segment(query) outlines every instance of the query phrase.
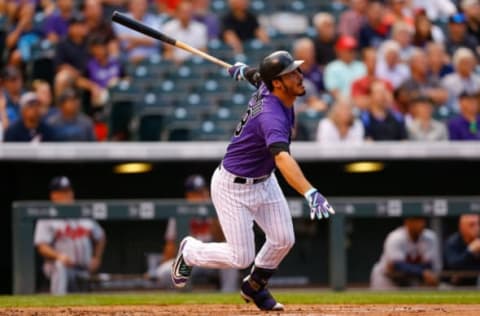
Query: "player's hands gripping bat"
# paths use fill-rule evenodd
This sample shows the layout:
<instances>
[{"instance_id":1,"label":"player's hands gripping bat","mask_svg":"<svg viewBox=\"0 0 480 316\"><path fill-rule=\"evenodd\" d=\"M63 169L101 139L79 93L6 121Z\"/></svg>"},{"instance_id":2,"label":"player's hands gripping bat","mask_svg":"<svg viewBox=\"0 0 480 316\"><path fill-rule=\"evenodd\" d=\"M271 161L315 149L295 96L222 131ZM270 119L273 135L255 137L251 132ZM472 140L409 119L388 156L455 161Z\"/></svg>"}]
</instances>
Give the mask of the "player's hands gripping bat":
<instances>
[{"instance_id":1,"label":"player's hands gripping bat","mask_svg":"<svg viewBox=\"0 0 480 316\"><path fill-rule=\"evenodd\" d=\"M336 214L333 208L322 194L319 193L317 189L313 188L305 193L305 197L307 201L310 208L310 217L312 220L316 218L320 219L324 218L328 218L330 214Z\"/></svg>"},{"instance_id":2,"label":"player's hands gripping bat","mask_svg":"<svg viewBox=\"0 0 480 316\"><path fill-rule=\"evenodd\" d=\"M227 69L231 77L238 81L246 80L256 87L258 87L259 84L261 79L260 76L259 72L254 68L250 67L245 64L241 62L236 62L234 65Z\"/></svg>"}]
</instances>

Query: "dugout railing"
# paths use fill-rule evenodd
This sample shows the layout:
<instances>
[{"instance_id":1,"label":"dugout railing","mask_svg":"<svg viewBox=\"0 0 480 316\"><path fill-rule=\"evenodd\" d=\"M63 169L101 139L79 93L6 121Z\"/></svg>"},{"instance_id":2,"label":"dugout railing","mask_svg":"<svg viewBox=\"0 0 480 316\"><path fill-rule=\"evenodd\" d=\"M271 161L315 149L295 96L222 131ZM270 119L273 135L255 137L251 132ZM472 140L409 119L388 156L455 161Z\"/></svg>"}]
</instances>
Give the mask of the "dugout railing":
<instances>
[{"instance_id":1,"label":"dugout railing","mask_svg":"<svg viewBox=\"0 0 480 316\"><path fill-rule=\"evenodd\" d=\"M35 289L35 256L33 244L33 233L36 220L44 218L93 218L99 220L117 221L140 220L158 220L176 216L179 239L188 232L188 218L195 216L207 216L216 215L213 206L209 203L188 203L182 200L113 200L111 201L79 201L72 205L56 205L43 201L19 201L14 203L12 208L13 232L13 290L15 294L26 294L33 293ZM340 197L329 199L337 213L328 220L329 230L328 236L329 252L329 279L330 287L334 290L344 290L347 285L347 276L346 265L347 261L346 240L346 218L390 218L420 215L432 217L435 230L435 219L452 216L457 216L463 213L480 213L480 197L468 196L452 198L422 197L411 198L407 197L382 198L366 197L358 198ZM294 218L309 217L309 211L303 199L289 199L290 210Z\"/></svg>"}]
</instances>

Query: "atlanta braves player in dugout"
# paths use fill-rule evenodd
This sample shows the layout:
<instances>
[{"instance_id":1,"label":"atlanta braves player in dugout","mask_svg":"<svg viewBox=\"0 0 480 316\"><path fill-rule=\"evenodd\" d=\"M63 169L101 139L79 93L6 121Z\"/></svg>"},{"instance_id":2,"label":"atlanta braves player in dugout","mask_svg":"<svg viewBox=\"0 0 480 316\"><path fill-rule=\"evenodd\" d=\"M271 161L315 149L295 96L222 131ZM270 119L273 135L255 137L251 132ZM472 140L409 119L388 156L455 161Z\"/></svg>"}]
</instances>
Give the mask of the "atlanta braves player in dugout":
<instances>
[{"instance_id":1,"label":"atlanta braves player in dugout","mask_svg":"<svg viewBox=\"0 0 480 316\"><path fill-rule=\"evenodd\" d=\"M284 306L274 299L267 288L268 281L293 245L295 240L292 221L288 206L274 173L275 168L279 170L290 186L304 196L308 202L311 212L311 218L327 218L335 212L326 199L308 182L296 161L290 154L289 148L294 120L293 104L297 96L304 96L303 76L299 68L303 61L295 60L287 51L277 51L264 58L257 70L241 63L237 63L228 70L231 76L237 80L247 80L258 88L250 100L247 109L235 131L222 162L213 174L211 185L211 197L226 239L224 243L205 243L189 236L182 239L176 259L172 267L172 280L176 287L184 287L189 278L193 265L208 268L246 268L254 262L251 272L243 281L241 288L241 296L248 302L253 301L260 310L283 310ZM253 221L257 223L266 235L266 242L255 257Z\"/></svg>"}]
</instances>

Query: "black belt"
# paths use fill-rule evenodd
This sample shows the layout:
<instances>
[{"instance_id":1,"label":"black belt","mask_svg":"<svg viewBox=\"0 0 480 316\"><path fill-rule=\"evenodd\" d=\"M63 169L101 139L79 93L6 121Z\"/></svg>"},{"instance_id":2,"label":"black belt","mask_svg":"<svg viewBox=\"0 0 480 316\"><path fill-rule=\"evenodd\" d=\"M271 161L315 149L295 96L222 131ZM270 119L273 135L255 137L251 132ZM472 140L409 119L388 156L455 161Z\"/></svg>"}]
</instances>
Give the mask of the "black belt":
<instances>
[{"instance_id":1,"label":"black belt","mask_svg":"<svg viewBox=\"0 0 480 316\"><path fill-rule=\"evenodd\" d=\"M233 179L234 184L235 183L240 184L247 184L248 182L248 178L237 176ZM270 175L269 175L261 177L252 179L254 180L252 184L255 184L263 182L268 179ZM222 168L221 163L219 166L220 171Z\"/></svg>"}]
</instances>

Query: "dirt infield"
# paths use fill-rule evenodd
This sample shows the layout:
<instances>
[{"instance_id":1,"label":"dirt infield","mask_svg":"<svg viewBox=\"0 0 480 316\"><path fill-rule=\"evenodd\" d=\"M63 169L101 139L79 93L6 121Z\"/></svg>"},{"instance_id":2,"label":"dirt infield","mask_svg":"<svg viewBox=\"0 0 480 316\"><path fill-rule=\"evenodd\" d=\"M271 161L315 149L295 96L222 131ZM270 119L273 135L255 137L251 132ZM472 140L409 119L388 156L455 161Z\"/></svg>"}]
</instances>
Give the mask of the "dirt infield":
<instances>
[{"instance_id":1,"label":"dirt infield","mask_svg":"<svg viewBox=\"0 0 480 316\"><path fill-rule=\"evenodd\" d=\"M10 308L0 309L0 315L17 316L48 316L52 315L67 316L139 316L173 315L177 316L188 315L209 315L213 316L228 315L253 315L264 314L251 305L227 305L215 304L201 305L187 304L185 305L168 305L138 306L81 307L35 308ZM396 316L405 315L428 316L447 315L476 316L480 315L480 304L476 305L435 304L429 305L424 304L420 305L382 305L287 305L285 313L273 312L267 313L273 315L292 315L351 316Z\"/></svg>"}]
</instances>

